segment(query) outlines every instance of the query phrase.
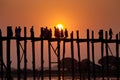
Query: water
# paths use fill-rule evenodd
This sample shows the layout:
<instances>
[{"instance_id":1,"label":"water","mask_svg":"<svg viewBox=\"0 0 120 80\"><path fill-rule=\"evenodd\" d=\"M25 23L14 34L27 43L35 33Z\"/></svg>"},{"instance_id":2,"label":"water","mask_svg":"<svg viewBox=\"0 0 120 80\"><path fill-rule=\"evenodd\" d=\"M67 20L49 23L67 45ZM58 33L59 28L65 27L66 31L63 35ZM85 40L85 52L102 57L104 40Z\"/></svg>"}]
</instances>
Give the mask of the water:
<instances>
[{"instance_id":1,"label":"water","mask_svg":"<svg viewBox=\"0 0 120 80\"><path fill-rule=\"evenodd\" d=\"M65 77L64 80L72 80L72 77ZM58 77L52 77L52 79L50 80L58 80ZM34 78L31 77L27 78L27 80L34 80L32 79ZM49 77L44 77L44 80L49 80ZM118 80L115 78L109 78L109 80ZM96 80L102 80L102 78L96 78ZM73 80L81 80L77 78L76 78ZM36 80L42 80L37 78L36 78ZM14 78L14 80L17 80L17 78ZM90 80L94 80L92 77ZM89 80L87 79L82 79L85 80ZM63 80L62 77L61 80ZM107 80L107 78L104 79ZM23 80L25 79L20 79Z\"/></svg>"}]
</instances>

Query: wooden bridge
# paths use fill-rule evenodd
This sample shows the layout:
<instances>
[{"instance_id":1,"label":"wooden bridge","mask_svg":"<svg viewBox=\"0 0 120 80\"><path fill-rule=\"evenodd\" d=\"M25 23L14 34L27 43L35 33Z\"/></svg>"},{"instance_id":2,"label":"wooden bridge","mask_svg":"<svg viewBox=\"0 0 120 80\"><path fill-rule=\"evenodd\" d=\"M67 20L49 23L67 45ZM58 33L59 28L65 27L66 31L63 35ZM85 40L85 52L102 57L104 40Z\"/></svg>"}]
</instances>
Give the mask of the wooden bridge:
<instances>
[{"instance_id":1,"label":"wooden bridge","mask_svg":"<svg viewBox=\"0 0 120 80\"><path fill-rule=\"evenodd\" d=\"M76 78L76 74L77 72L77 78L80 78L78 79L82 80L83 74L81 66L81 55L80 51L81 49L80 44L84 42L85 43L87 44L87 48L86 46L87 52L87 59L90 60L90 52L91 54L92 56L92 61L93 69L91 73L90 66L90 62L86 63L88 67L87 72L83 73L85 74L87 79L89 80L93 79L96 80L97 77L101 77L102 79L103 80L106 78L109 80L111 78L109 77L114 77L118 80L120 79L120 64L119 55L120 33L116 34L116 38L115 39L109 38L107 37L109 36L107 31L106 31L99 35L101 37L99 38L94 38L94 31L90 31L92 32L92 35L90 39L90 32L88 28L87 30L87 34L85 39L79 37L79 31L76 31L76 34L77 38L75 39L73 35L73 32L71 32L70 37L69 39L67 36L63 36L61 37L60 35L53 38L51 34L46 33L44 32L44 28L41 28L41 36L39 37L35 37L34 35L34 31L33 26L30 31L31 32L31 36L29 37L27 37L27 31L25 26L24 29L24 37L21 37L21 31L20 27L16 28L15 31L15 36L13 36L12 26L8 26L7 29L7 36L2 36L2 32L0 29L0 79L3 80L5 79L10 80L11 78L11 56L11 50L10 48L11 44L11 40L15 40L16 42L17 56L17 79L20 80L21 78L21 68L20 63L21 59L20 52L20 42L23 41L24 43L23 49L24 69L24 73L23 71L24 76L24 80L27 80L28 75L27 68L27 41L30 40L32 44L32 74L33 80L36 80L37 78L36 74L35 57L35 43L36 41L41 42L40 45L41 46L40 53L41 54L40 59L42 59L38 62L40 62L41 69L39 72L40 76L40 80L44 80L45 75L44 72L44 48L43 50L45 40L48 41L48 46L49 66L48 74L49 80L53 79L52 78L52 69L51 71L52 66L51 47L57 56L57 60L58 70L56 71L56 75L58 78L58 80L61 80L61 75L63 80L66 74L64 67L65 49L65 44L69 42L70 44L71 50L71 54L72 63L71 61L72 67L71 71L72 70L69 74L72 78L72 80L73 80ZM104 58L104 54L106 54L107 60L107 64L106 62L107 67L105 69L103 64L102 66L101 64L101 68L99 72L98 73L95 69L95 61L94 48L96 43L100 43L101 45L100 49L101 51L101 56L102 60ZM111 75L111 70L109 66L109 61L108 57L109 57L108 51L109 47L108 44L110 43L114 43L116 46L116 57L115 55L116 63L114 72L114 75ZM78 43L77 44L78 65L79 67L78 71L76 72L75 73L74 64L74 42ZM62 56L63 60L63 67L61 70L60 63L60 44L61 46L60 42L63 42L63 52ZM6 64L4 64L3 54L3 41L6 41ZM57 47L55 50L54 47L53 49L52 42L57 42ZM4 72L4 69L6 69L6 72ZM90 50L91 51L93 52L91 53ZM45 35L47 34L47 36ZM104 37L105 35L105 39ZM91 49L90 47L91 45Z\"/></svg>"}]
</instances>

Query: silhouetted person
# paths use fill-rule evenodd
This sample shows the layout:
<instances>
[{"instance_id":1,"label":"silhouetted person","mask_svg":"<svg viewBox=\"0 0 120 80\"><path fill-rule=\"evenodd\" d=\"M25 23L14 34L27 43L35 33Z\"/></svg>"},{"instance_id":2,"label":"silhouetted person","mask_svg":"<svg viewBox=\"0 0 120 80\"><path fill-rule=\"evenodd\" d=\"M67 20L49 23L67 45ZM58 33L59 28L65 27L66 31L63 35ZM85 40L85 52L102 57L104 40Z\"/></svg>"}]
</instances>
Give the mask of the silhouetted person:
<instances>
[{"instance_id":1,"label":"silhouetted person","mask_svg":"<svg viewBox=\"0 0 120 80\"><path fill-rule=\"evenodd\" d=\"M40 37L43 38L44 37L43 33L44 35L44 29L45 28L41 27L41 33Z\"/></svg>"},{"instance_id":2,"label":"silhouetted person","mask_svg":"<svg viewBox=\"0 0 120 80\"><path fill-rule=\"evenodd\" d=\"M65 38L69 37L68 36L68 32L66 28L65 30Z\"/></svg>"},{"instance_id":3,"label":"silhouetted person","mask_svg":"<svg viewBox=\"0 0 120 80\"><path fill-rule=\"evenodd\" d=\"M10 25L8 28L8 36L10 37L14 36L13 35L12 27Z\"/></svg>"},{"instance_id":4,"label":"silhouetted person","mask_svg":"<svg viewBox=\"0 0 120 80\"><path fill-rule=\"evenodd\" d=\"M49 32L48 36L49 34L49 38L52 38L52 30L50 28Z\"/></svg>"},{"instance_id":5,"label":"silhouetted person","mask_svg":"<svg viewBox=\"0 0 120 80\"><path fill-rule=\"evenodd\" d=\"M45 27L43 33L44 38L48 38L49 36L49 31L46 25L46 29Z\"/></svg>"},{"instance_id":6,"label":"silhouetted person","mask_svg":"<svg viewBox=\"0 0 120 80\"><path fill-rule=\"evenodd\" d=\"M56 27L54 25L54 35L56 38Z\"/></svg>"},{"instance_id":7,"label":"silhouetted person","mask_svg":"<svg viewBox=\"0 0 120 80\"><path fill-rule=\"evenodd\" d=\"M15 29L15 35L17 38L17 26Z\"/></svg>"},{"instance_id":8,"label":"silhouetted person","mask_svg":"<svg viewBox=\"0 0 120 80\"><path fill-rule=\"evenodd\" d=\"M55 31L55 33L54 34L56 38L59 38L60 36L60 32L58 28L54 27Z\"/></svg>"},{"instance_id":9,"label":"silhouetted person","mask_svg":"<svg viewBox=\"0 0 120 80\"><path fill-rule=\"evenodd\" d=\"M22 36L21 35L21 29L19 25L18 30L18 37Z\"/></svg>"},{"instance_id":10,"label":"silhouetted person","mask_svg":"<svg viewBox=\"0 0 120 80\"><path fill-rule=\"evenodd\" d=\"M20 37L21 35L21 29L19 25L18 29L16 26L15 31L15 35L16 37Z\"/></svg>"},{"instance_id":11,"label":"silhouetted person","mask_svg":"<svg viewBox=\"0 0 120 80\"><path fill-rule=\"evenodd\" d=\"M61 29L61 37L64 37L63 29Z\"/></svg>"},{"instance_id":12,"label":"silhouetted person","mask_svg":"<svg viewBox=\"0 0 120 80\"><path fill-rule=\"evenodd\" d=\"M34 37L34 34L33 25L30 30L31 34L31 37Z\"/></svg>"},{"instance_id":13,"label":"silhouetted person","mask_svg":"<svg viewBox=\"0 0 120 80\"><path fill-rule=\"evenodd\" d=\"M103 39L103 30L99 30L98 35L99 33L99 39Z\"/></svg>"},{"instance_id":14,"label":"silhouetted person","mask_svg":"<svg viewBox=\"0 0 120 80\"><path fill-rule=\"evenodd\" d=\"M0 28L0 35L2 35L2 32Z\"/></svg>"},{"instance_id":15,"label":"silhouetted person","mask_svg":"<svg viewBox=\"0 0 120 80\"><path fill-rule=\"evenodd\" d=\"M57 36L59 39L60 35L60 31L59 28L56 28L57 32Z\"/></svg>"},{"instance_id":16,"label":"silhouetted person","mask_svg":"<svg viewBox=\"0 0 120 80\"><path fill-rule=\"evenodd\" d=\"M113 33L111 27L109 30L109 36L110 36L109 38L111 41Z\"/></svg>"}]
</instances>

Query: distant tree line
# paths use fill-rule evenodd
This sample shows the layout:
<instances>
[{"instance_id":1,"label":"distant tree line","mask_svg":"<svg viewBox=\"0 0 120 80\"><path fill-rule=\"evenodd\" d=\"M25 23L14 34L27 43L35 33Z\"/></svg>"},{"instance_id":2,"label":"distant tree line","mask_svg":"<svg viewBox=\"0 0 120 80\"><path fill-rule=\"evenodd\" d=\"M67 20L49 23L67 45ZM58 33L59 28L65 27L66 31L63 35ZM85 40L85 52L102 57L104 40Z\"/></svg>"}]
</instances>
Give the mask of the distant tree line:
<instances>
[{"instance_id":1,"label":"distant tree line","mask_svg":"<svg viewBox=\"0 0 120 80\"><path fill-rule=\"evenodd\" d=\"M107 69L107 64L108 64L109 70L111 71L115 71L117 67L116 66L116 65L120 65L120 57L119 60L119 64L117 64L117 62L116 57L112 56L108 56L108 58L105 56L104 57L98 60L98 64L95 64L91 61L87 59L83 59L80 63L81 66L80 67L82 72L87 72L88 68L88 65L87 65L89 62L90 66L89 65L91 73L93 70L93 63L95 66L95 71L101 71L102 64L103 66L104 64L104 68L105 72L107 70L106 67ZM64 67L66 71L72 71L72 58L67 58L69 57L65 58L64 59ZM77 71L79 70L79 63L75 58L74 60L74 70ZM63 68L63 58L60 63L61 68ZM107 62L107 58L108 59L108 63Z\"/></svg>"}]
</instances>

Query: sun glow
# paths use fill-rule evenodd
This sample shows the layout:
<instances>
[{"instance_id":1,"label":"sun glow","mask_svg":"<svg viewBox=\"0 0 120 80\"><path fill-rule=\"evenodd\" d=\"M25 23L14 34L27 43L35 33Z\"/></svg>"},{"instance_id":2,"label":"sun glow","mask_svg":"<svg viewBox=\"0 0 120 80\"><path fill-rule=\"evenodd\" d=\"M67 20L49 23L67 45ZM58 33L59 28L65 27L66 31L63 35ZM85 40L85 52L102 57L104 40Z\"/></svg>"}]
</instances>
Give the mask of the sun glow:
<instances>
[{"instance_id":1,"label":"sun glow","mask_svg":"<svg viewBox=\"0 0 120 80\"><path fill-rule=\"evenodd\" d=\"M63 28L63 25L61 24L57 24L57 28L60 30L64 29Z\"/></svg>"}]
</instances>

